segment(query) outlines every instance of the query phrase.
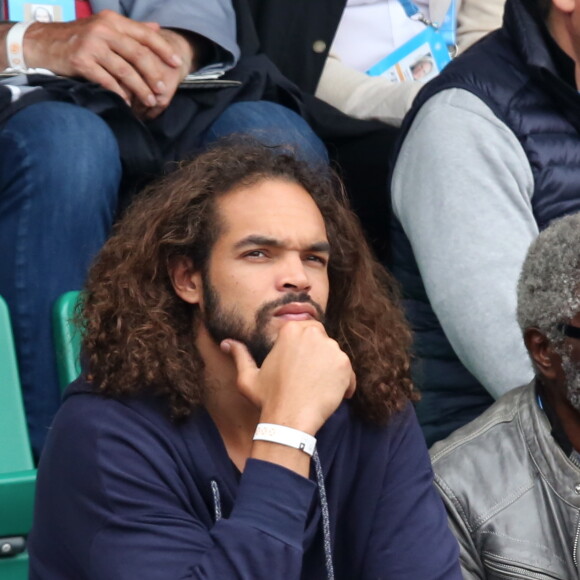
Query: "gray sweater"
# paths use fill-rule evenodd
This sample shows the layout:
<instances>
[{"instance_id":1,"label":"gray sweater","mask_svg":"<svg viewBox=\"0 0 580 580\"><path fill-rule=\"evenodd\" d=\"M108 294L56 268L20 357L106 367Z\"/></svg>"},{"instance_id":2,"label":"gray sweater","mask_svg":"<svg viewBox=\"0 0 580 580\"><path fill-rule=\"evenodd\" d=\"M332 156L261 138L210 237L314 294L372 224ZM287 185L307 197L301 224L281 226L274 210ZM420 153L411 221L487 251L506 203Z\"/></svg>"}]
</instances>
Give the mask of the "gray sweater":
<instances>
[{"instance_id":1,"label":"gray sweater","mask_svg":"<svg viewBox=\"0 0 580 580\"><path fill-rule=\"evenodd\" d=\"M539 232L532 211L531 200L534 184L529 161L515 136L480 99L462 89L450 89L437 94L421 108L406 138L395 167L392 184L393 211L401 223L411 243L429 299L447 337L462 363L494 397L530 381L533 374L516 319L516 287L519 273L529 245Z\"/></svg>"}]
</instances>

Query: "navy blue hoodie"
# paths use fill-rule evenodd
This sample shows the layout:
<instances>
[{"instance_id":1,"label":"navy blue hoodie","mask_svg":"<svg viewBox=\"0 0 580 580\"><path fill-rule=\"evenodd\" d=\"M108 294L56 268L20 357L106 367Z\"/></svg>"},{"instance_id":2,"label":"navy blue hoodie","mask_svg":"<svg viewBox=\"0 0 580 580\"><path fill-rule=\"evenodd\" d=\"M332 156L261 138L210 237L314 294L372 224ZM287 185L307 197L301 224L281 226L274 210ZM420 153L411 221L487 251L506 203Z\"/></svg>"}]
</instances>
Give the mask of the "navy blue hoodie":
<instances>
[{"instance_id":1,"label":"navy blue hoodie","mask_svg":"<svg viewBox=\"0 0 580 580\"><path fill-rule=\"evenodd\" d=\"M344 403L318 433L318 452L324 475L330 526L325 536L331 541L332 563L326 563L320 497L315 474L309 480L273 463L249 459L242 475L231 462L215 424L203 409L197 410L187 421L175 424L168 419L164 403L151 397L117 400L95 395L81 381L72 384L52 428L39 466L35 520L29 543L31 579L112 580L166 580L192 578L231 579L325 579L333 567L335 578L409 580L461 579L456 542L448 528L444 508L432 484L432 472L424 440L410 405L383 428L367 426L351 414L349 405Z\"/></svg>"}]
</instances>

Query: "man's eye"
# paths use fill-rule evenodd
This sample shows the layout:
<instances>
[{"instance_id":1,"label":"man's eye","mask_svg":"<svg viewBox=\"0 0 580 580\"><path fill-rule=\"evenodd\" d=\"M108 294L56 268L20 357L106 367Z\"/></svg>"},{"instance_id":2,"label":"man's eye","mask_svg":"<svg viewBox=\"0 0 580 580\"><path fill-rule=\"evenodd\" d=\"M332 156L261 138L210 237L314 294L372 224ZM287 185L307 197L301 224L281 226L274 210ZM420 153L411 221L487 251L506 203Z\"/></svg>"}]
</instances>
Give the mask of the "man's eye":
<instances>
[{"instance_id":1,"label":"man's eye","mask_svg":"<svg viewBox=\"0 0 580 580\"><path fill-rule=\"evenodd\" d=\"M307 261L317 262L321 264L322 265L326 265L327 263L327 259L321 256L315 255L311 255L307 256Z\"/></svg>"},{"instance_id":2,"label":"man's eye","mask_svg":"<svg viewBox=\"0 0 580 580\"><path fill-rule=\"evenodd\" d=\"M257 258L265 257L266 255L264 251L260 250L253 250L244 254L244 257Z\"/></svg>"}]
</instances>

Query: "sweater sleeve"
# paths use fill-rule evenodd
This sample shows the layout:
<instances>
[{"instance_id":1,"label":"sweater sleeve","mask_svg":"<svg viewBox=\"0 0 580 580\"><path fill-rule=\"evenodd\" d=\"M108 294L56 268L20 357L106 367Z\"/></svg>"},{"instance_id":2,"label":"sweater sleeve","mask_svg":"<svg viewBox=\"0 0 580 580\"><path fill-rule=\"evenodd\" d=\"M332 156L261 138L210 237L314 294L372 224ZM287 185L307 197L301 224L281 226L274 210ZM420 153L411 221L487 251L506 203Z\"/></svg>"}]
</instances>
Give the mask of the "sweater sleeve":
<instances>
[{"instance_id":1,"label":"sweater sleeve","mask_svg":"<svg viewBox=\"0 0 580 580\"><path fill-rule=\"evenodd\" d=\"M400 418L392 423L393 441L388 457L382 493L376 509L363 578L383 578L388 570L388 577L401 580L461 580L457 543L449 528L443 504L433 484L433 474L424 438L410 404Z\"/></svg>"},{"instance_id":2,"label":"sweater sleeve","mask_svg":"<svg viewBox=\"0 0 580 580\"><path fill-rule=\"evenodd\" d=\"M198 34L213 42L222 51L227 64L233 66L239 58L240 51L236 41L236 17L231 0L121 0L119 6L122 13L133 20L155 22L165 28L180 29ZM110 0L92 0L92 5L96 11L113 5Z\"/></svg>"},{"instance_id":3,"label":"sweater sleeve","mask_svg":"<svg viewBox=\"0 0 580 580\"><path fill-rule=\"evenodd\" d=\"M346 65L331 53L326 60L316 91L316 96L346 114L359 119L375 119L394 126L400 126L403 118L410 108L416 95L423 86L421 82L407 81L398 83L390 81L383 77L371 77ZM459 5L457 28L457 41L459 52L462 52L485 35L501 26L503 12L504 0L463 0Z\"/></svg>"},{"instance_id":4,"label":"sweater sleeve","mask_svg":"<svg viewBox=\"0 0 580 580\"><path fill-rule=\"evenodd\" d=\"M335 56L330 55L326 60L315 94L319 98L335 107L344 113L359 119L375 119L394 126L400 126L403 118L410 108L415 97L422 87L422 83L409 81L400 83L391 82L384 77L371 77L346 65Z\"/></svg>"},{"instance_id":5,"label":"sweater sleeve","mask_svg":"<svg viewBox=\"0 0 580 580\"><path fill-rule=\"evenodd\" d=\"M246 578L271 580L273 571L284 570L284 578L299 579L302 565L305 522L317 487L314 483L280 466L265 461L249 460L236 490L232 489L236 478L225 479L216 473L223 497L234 498L231 512L220 519L214 513L213 504L219 507L221 503L212 493L212 471L222 469L208 457L209 450L198 442L185 442L177 428L173 429L115 401L93 404L67 401L55 429L44 463L39 484L41 490L35 524L34 567L39 578L69 577L90 580L160 580Z\"/></svg>"},{"instance_id":6,"label":"sweater sleeve","mask_svg":"<svg viewBox=\"0 0 580 580\"><path fill-rule=\"evenodd\" d=\"M501 27L504 9L505 0L462 0L457 17L457 43L460 54L477 41L495 29Z\"/></svg>"},{"instance_id":7,"label":"sweater sleeve","mask_svg":"<svg viewBox=\"0 0 580 580\"><path fill-rule=\"evenodd\" d=\"M161 489L149 474L135 472L129 476L133 482L125 481L129 488L139 484L123 499L124 507L114 507L114 515L95 538L91 551L90 580L216 579L233 578L272 579L272 570L284 570L286 579L299 579L303 556L302 544L307 512L312 500L314 484L288 470L273 464L254 460L249 462L242 478L233 510L228 518L221 518L209 531L189 509L179 509L170 493ZM114 492L112 488L108 494L110 503Z\"/></svg>"},{"instance_id":8,"label":"sweater sleeve","mask_svg":"<svg viewBox=\"0 0 580 580\"><path fill-rule=\"evenodd\" d=\"M522 147L514 135L479 98L463 90L451 89L435 95L420 110L406 138L396 163L392 184L393 211L400 221L411 244L430 302L450 343L460 360L494 397L530 381L533 375L516 318L516 288L520 270L528 248L539 232L532 212L531 199L534 187L532 171Z\"/></svg>"}]
</instances>

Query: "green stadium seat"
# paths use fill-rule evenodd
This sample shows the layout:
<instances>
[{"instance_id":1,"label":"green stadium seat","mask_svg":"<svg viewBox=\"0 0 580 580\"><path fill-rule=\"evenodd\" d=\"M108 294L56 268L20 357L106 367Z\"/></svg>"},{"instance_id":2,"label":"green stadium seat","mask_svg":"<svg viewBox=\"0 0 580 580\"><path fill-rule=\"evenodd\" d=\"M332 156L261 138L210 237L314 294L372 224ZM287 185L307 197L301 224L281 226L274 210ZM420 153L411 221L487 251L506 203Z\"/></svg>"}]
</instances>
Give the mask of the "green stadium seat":
<instances>
[{"instance_id":1,"label":"green stadium seat","mask_svg":"<svg viewBox=\"0 0 580 580\"><path fill-rule=\"evenodd\" d=\"M36 473L27 428L12 330L8 308L4 300L0 296L0 580L26 580L28 576L28 555L26 549L26 539L32 525Z\"/></svg>"},{"instance_id":2,"label":"green stadium seat","mask_svg":"<svg viewBox=\"0 0 580 580\"><path fill-rule=\"evenodd\" d=\"M64 294L56 301L53 311L53 322L58 374L61 390L63 390L80 375L80 332L75 326L73 319L75 315L75 309L80 293L79 291L71 291Z\"/></svg>"}]
</instances>

